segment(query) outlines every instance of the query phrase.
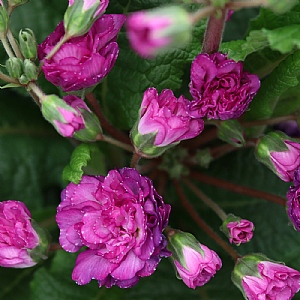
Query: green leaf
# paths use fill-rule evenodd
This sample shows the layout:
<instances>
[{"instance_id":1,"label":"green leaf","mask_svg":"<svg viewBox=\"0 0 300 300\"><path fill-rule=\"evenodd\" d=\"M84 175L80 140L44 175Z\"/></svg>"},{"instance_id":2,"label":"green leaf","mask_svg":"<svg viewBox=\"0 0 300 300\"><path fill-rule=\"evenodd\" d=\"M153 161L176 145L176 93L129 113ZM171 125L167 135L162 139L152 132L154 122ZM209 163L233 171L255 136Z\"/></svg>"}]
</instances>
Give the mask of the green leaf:
<instances>
[{"instance_id":1,"label":"green leaf","mask_svg":"<svg viewBox=\"0 0 300 300\"><path fill-rule=\"evenodd\" d=\"M299 82L298 78L300 75L300 51L298 51L291 55L290 55L276 67L272 73L262 82L261 87L249 107L250 109L244 116L246 120L251 120L264 119L268 118L272 115L280 96L284 94L289 88L297 86Z\"/></svg>"},{"instance_id":2,"label":"green leaf","mask_svg":"<svg viewBox=\"0 0 300 300\"><path fill-rule=\"evenodd\" d=\"M102 153L96 145L92 144L83 143L76 147L76 148L72 154L69 165L66 166L63 171L63 180L72 182L76 184L80 182L82 176L85 172L89 174L96 172L97 175L104 174L105 170L103 162L104 162L104 157ZM86 170L90 170L91 173L86 172Z\"/></svg>"},{"instance_id":3,"label":"green leaf","mask_svg":"<svg viewBox=\"0 0 300 300\"><path fill-rule=\"evenodd\" d=\"M295 46L299 48L300 46L300 25L293 25L284 27L272 30L262 29L262 33L265 34L268 40L271 49L280 51L282 53L287 53L293 50L294 50Z\"/></svg>"}]
</instances>

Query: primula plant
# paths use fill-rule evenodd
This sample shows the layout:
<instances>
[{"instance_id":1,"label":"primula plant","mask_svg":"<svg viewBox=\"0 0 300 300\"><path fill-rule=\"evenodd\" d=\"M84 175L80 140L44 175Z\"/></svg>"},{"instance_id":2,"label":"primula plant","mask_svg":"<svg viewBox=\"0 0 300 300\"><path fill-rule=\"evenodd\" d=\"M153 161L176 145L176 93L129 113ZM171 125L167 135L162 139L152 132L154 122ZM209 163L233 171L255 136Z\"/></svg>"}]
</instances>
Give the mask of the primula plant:
<instances>
[{"instance_id":1,"label":"primula plant","mask_svg":"<svg viewBox=\"0 0 300 300\"><path fill-rule=\"evenodd\" d=\"M144 299L279 300L300 299L300 133L299 126L300 100L300 0L187 0L183 1L95 0L0 0L1 79L0 127L0 299L56 300L83 299Z\"/></svg>"}]
</instances>

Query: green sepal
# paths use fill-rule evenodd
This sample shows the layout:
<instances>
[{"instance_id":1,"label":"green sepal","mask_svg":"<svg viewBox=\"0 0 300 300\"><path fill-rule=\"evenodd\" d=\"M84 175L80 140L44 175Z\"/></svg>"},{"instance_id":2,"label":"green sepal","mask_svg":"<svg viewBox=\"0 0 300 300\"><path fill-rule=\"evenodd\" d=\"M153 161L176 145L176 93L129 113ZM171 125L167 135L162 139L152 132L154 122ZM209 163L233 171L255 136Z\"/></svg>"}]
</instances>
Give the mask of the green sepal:
<instances>
[{"instance_id":1,"label":"green sepal","mask_svg":"<svg viewBox=\"0 0 300 300\"><path fill-rule=\"evenodd\" d=\"M280 131L275 131L267 134L260 138L256 146L255 151L255 156L257 160L264 164L268 167L276 174L276 169L273 164L270 158L270 153L273 152L283 152L288 150L288 148L284 141L287 140L293 140L288 136Z\"/></svg>"},{"instance_id":2,"label":"green sepal","mask_svg":"<svg viewBox=\"0 0 300 300\"><path fill-rule=\"evenodd\" d=\"M243 129L239 122L236 120L227 120L222 122L221 122L218 128L218 138L226 142L235 147L242 147L245 145L245 141L243 133Z\"/></svg>"},{"instance_id":3,"label":"green sepal","mask_svg":"<svg viewBox=\"0 0 300 300\"><path fill-rule=\"evenodd\" d=\"M176 142L171 144L167 146L159 147L154 145L155 140L157 133L158 132L155 132L143 135L139 133L138 128L138 122L136 122L131 131L130 134L135 150L140 156L147 158L152 158L160 156L167 150L174 146L179 144L179 142Z\"/></svg>"},{"instance_id":4,"label":"green sepal","mask_svg":"<svg viewBox=\"0 0 300 300\"><path fill-rule=\"evenodd\" d=\"M51 237L48 231L44 228L40 226L32 219L31 224L33 228L36 232L39 237L39 244L34 249L30 250L28 250L29 253L31 258L37 263L48 258L48 251L51 238Z\"/></svg>"},{"instance_id":5,"label":"green sepal","mask_svg":"<svg viewBox=\"0 0 300 300\"><path fill-rule=\"evenodd\" d=\"M91 141L95 141L97 136L102 133L102 129L99 121L95 114L92 113L84 109L79 109L83 117L85 126L85 129L80 130L75 132L73 135L73 137L81 141L86 142Z\"/></svg>"},{"instance_id":6,"label":"green sepal","mask_svg":"<svg viewBox=\"0 0 300 300\"><path fill-rule=\"evenodd\" d=\"M84 4L84 0L75 0L72 5L68 7L64 15L64 25L65 31L68 37L73 37L80 36L84 34L89 30L92 25L94 21L94 16L99 6L100 1L98 1L88 9L86 10L83 9Z\"/></svg>"},{"instance_id":7,"label":"green sepal","mask_svg":"<svg viewBox=\"0 0 300 300\"><path fill-rule=\"evenodd\" d=\"M168 242L167 249L172 252L172 259L177 260L184 268L188 269L185 258L183 254L183 248L186 247L191 248L202 255L203 258L204 256L204 251L202 250L199 242L192 234L178 230L174 230L174 234L168 235Z\"/></svg>"}]
</instances>

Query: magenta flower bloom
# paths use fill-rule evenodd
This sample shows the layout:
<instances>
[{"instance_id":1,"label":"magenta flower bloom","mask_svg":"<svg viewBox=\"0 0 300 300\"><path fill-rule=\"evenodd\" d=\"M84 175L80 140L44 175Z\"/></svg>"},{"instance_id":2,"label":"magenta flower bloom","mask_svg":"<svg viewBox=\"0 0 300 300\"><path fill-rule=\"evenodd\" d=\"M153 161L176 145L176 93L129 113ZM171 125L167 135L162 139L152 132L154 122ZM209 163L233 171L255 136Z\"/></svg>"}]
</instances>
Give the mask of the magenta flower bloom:
<instances>
[{"instance_id":1,"label":"magenta flower bloom","mask_svg":"<svg viewBox=\"0 0 300 300\"><path fill-rule=\"evenodd\" d=\"M250 254L238 259L232 275L232 279L234 283L242 292L246 299L250 300L273 299L290 300L300 289L300 272L284 265L284 264L271 261L265 256L261 254Z\"/></svg>"},{"instance_id":2,"label":"magenta flower bloom","mask_svg":"<svg viewBox=\"0 0 300 300\"><path fill-rule=\"evenodd\" d=\"M34 266L37 262L32 259L30 252L39 245L39 238L31 223L31 214L25 205L21 202L13 200L0 202L0 226L1 230L0 241L0 266L14 268L24 268Z\"/></svg>"},{"instance_id":3,"label":"magenta flower bloom","mask_svg":"<svg viewBox=\"0 0 300 300\"><path fill-rule=\"evenodd\" d=\"M229 239L230 243L235 243L233 244L239 245L242 243L246 243L252 239L253 235L254 225L251 221L243 219L239 220L241 221L230 222L226 225L229 232Z\"/></svg>"},{"instance_id":4,"label":"magenta flower bloom","mask_svg":"<svg viewBox=\"0 0 300 300\"><path fill-rule=\"evenodd\" d=\"M60 229L60 243L65 250L71 252L79 251L83 247L88 247L78 256L72 277L78 284L83 285L89 283L92 278L98 280L99 285L109 287L116 285L122 288L131 287L137 283L141 277L150 276L155 270L162 257L168 257L171 253L166 250L166 240L162 233L168 221L170 206L165 204L154 188L151 181L147 178L140 175L135 169L125 168L110 171L106 177L100 176L83 176L79 184L70 183L62 193L62 201L58 208L56 220Z\"/></svg>"},{"instance_id":5,"label":"magenta flower bloom","mask_svg":"<svg viewBox=\"0 0 300 300\"><path fill-rule=\"evenodd\" d=\"M294 182L294 186L291 186L288 191L286 195L288 201L287 202L287 211L289 218L293 224L294 228L298 231L300 232L300 168L298 168L295 172Z\"/></svg>"},{"instance_id":6,"label":"magenta flower bloom","mask_svg":"<svg viewBox=\"0 0 300 300\"><path fill-rule=\"evenodd\" d=\"M155 155L163 149L170 146L177 144L182 140L193 138L201 133L204 127L204 121L198 117L192 117L190 114L190 101L181 96L177 99L171 90L163 90L159 96L156 88L150 88L145 91L139 114L139 119L133 129L131 134L134 144L138 151L150 156ZM149 138L152 140L145 144L145 139Z\"/></svg>"},{"instance_id":7,"label":"magenta flower bloom","mask_svg":"<svg viewBox=\"0 0 300 300\"><path fill-rule=\"evenodd\" d=\"M133 13L129 16L126 24L127 30L127 35L132 48L141 56L146 58L153 57L157 54L173 47L179 47L187 43L190 39L192 31L192 22L188 13L183 8L176 6L170 6L166 7L160 7L155 9Z\"/></svg>"},{"instance_id":8,"label":"magenta flower bloom","mask_svg":"<svg viewBox=\"0 0 300 300\"><path fill-rule=\"evenodd\" d=\"M300 290L300 272L284 265L268 261L261 261L257 266L259 274L262 278L255 276L244 276L242 280L242 285L246 295L249 300L272 299L277 299L288 300L292 299L295 294Z\"/></svg>"},{"instance_id":9,"label":"magenta flower bloom","mask_svg":"<svg viewBox=\"0 0 300 300\"><path fill-rule=\"evenodd\" d=\"M300 144L296 142L287 140L283 141L288 149L286 151L270 152L270 159L274 166L276 170L276 174L284 181L288 182L293 180L295 171L300 165Z\"/></svg>"},{"instance_id":10,"label":"magenta flower bloom","mask_svg":"<svg viewBox=\"0 0 300 300\"><path fill-rule=\"evenodd\" d=\"M199 244L203 252L203 255L190 247L186 246L183 247L183 258L184 256L186 266L182 266L177 260L174 261L177 271L179 275L185 284L190 288L194 289L198 286L202 286L208 282L216 273L222 266L222 262L219 257L215 252L204 245L203 244Z\"/></svg>"},{"instance_id":11,"label":"magenta flower bloom","mask_svg":"<svg viewBox=\"0 0 300 300\"><path fill-rule=\"evenodd\" d=\"M45 75L46 79L55 85L61 87L66 92L79 90L93 86L99 83L111 70L117 58L119 50L116 40L119 31L125 21L125 15L104 15L95 21L90 30L82 36L71 39L64 43L54 56L50 59L44 59L42 69ZM60 23L52 34L49 35L43 43L38 46L38 56L40 60L43 60L51 50L65 34L63 23Z\"/></svg>"},{"instance_id":12,"label":"magenta flower bloom","mask_svg":"<svg viewBox=\"0 0 300 300\"><path fill-rule=\"evenodd\" d=\"M220 53L212 54L199 54L192 63L191 70L190 92L194 100L192 105L192 109L197 116L206 117L210 119L218 119L225 120L239 117L245 111L260 87L260 82L257 76L249 73L243 70L242 62L236 62L231 59L227 59L227 55Z\"/></svg>"}]
</instances>

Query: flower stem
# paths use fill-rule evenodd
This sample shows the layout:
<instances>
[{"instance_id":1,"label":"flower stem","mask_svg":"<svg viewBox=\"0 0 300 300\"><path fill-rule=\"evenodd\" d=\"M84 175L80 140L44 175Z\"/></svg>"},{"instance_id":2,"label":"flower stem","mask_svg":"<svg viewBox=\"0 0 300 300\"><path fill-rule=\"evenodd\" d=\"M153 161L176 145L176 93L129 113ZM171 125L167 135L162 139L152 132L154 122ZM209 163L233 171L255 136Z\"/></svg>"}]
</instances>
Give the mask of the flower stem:
<instances>
[{"instance_id":1,"label":"flower stem","mask_svg":"<svg viewBox=\"0 0 300 300\"><path fill-rule=\"evenodd\" d=\"M184 177L183 181L201 200L217 214L223 222L227 218L227 214L221 209L221 207L210 198L206 195L198 188L187 179L185 178Z\"/></svg>"},{"instance_id":2,"label":"flower stem","mask_svg":"<svg viewBox=\"0 0 300 300\"><path fill-rule=\"evenodd\" d=\"M239 185L217 178L202 173L196 172L191 170L190 173L191 178L201 182L221 188L252 197L270 201L278 204L282 206L286 206L286 202L285 198L265 192L247 187Z\"/></svg>"},{"instance_id":3,"label":"flower stem","mask_svg":"<svg viewBox=\"0 0 300 300\"><path fill-rule=\"evenodd\" d=\"M109 136L102 134L97 137L97 140L107 142L111 144L115 145L129 152L133 152L133 150L134 150L132 146L119 141Z\"/></svg>"},{"instance_id":4,"label":"flower stem","mask_svg":"<svg viewBox=\"0 0 300 300\"><path fill-rule=\"evenodd\" d=\"M194 221L217 243L231 256L234 261L241 257L235 250L216 233L199 215L195 210L188 200L184 194L182 189L178 181L174 179L174 184L176 191L179 196L181 202Z\"/></svg>"},{"instance_id":5,"label":"flower stem","mask_svg":"<svg viewBox=\"0 0 300 300\"><path fill-rule=\"evenodd\" d=\"M19 81L18 80L6 75L7 74L5 74L1 72L0 73L0 79L8 83L20 84L19 83Z\"/></svg>"},{"instance_id":6,"label":"flower stem","mask_svg":"<svg viewBox=\"0 0 300 300\"><path fill-rule=\"evenodd\" d=\"M60 244L55 243L51 243L53 244L50 244L49 249L49 251L53 251L62 250L63 249Z\"/></svg>"},{"instance_id":7,"label":"flower stem","mask_svg":"<svg viewBox=\"0 0 300 300\"><path fill-rule=\"evenodd\" d=\"M224 27L225 27L225 23L227 16L227 9L222 9L221 12L221 16L217 18L214 14L209 17L207 24L206 30L204 35L204 39L201 52L210 54L218 52L220 44L222 39Z\"/></svg>"},{"instance_id":8,"label":"flower stem","mask_svg":"<svg viewBox=\"0 0 300 300\"><path fill-rule=\"evenodd\" d=\"M258 120L246 122L242 122L241 125L244 127L248 127L266 125L273 125L277 124L281 122L293 120L297 121L298 117L294 114L284 116L271 118L270 119Z\"/></svg>"},{"instance_id":9,"label":"flower stem","mask_svg":"<svg viewBox=\"0 0 300 300\"><path fill-rule=\"evenodd\" d=\"M24 58L16 41L10 29L8 29L7 34L8 39L13 50L16 56L17 57L22 59Z\"/></svg>"},{"instance_id":10,"label":"flower stem","mask_svg":"<svg viewBox=\"0 0 300 300\"><path fill-rule=\"evenodd\" d=\"M69 40L70 38L66 33L56 45L55 45L44 59L44 60L48 60L52 58L65 42Z\"/></svg>"},{"instance_id":11,"label":"flower stem","mask_svg":"<svg viewBox=\"0 0 300 300\"><path fill-rule=\"evenodd\" d=\"M94 112L98 118L102 127L107 131L107 133L116 139L126 144L131 145L131 144L130 140L128 136L119 131L111 125L105 117L102 112L102 110L98 102L93 93L90 93L86 95L86 97Z\"/></svg>"},{"instance_id":12,"label":"flower stem","mask_svg":"<svg viewBox=\"0 0 300 300\"><path fill-rule=\"evenodd\" d=\"M3 37L2 39L1 37L1 41L6 52L9 57L11 58L15 57L15 56L12 50L11 49L9 44L6 38L7 37Z\"/></svg>"},{"instance_id":13,"label":"flower stem","mask_svg":"<svg viewBox=\"0 0 300 300\"><path fill-rule=\"evenodd\" d=\"M133 168L137 168L138 163L141 157L139 154L140 153L134 152L131 160L130 167Z\"/></svg>"}]
</instances>

